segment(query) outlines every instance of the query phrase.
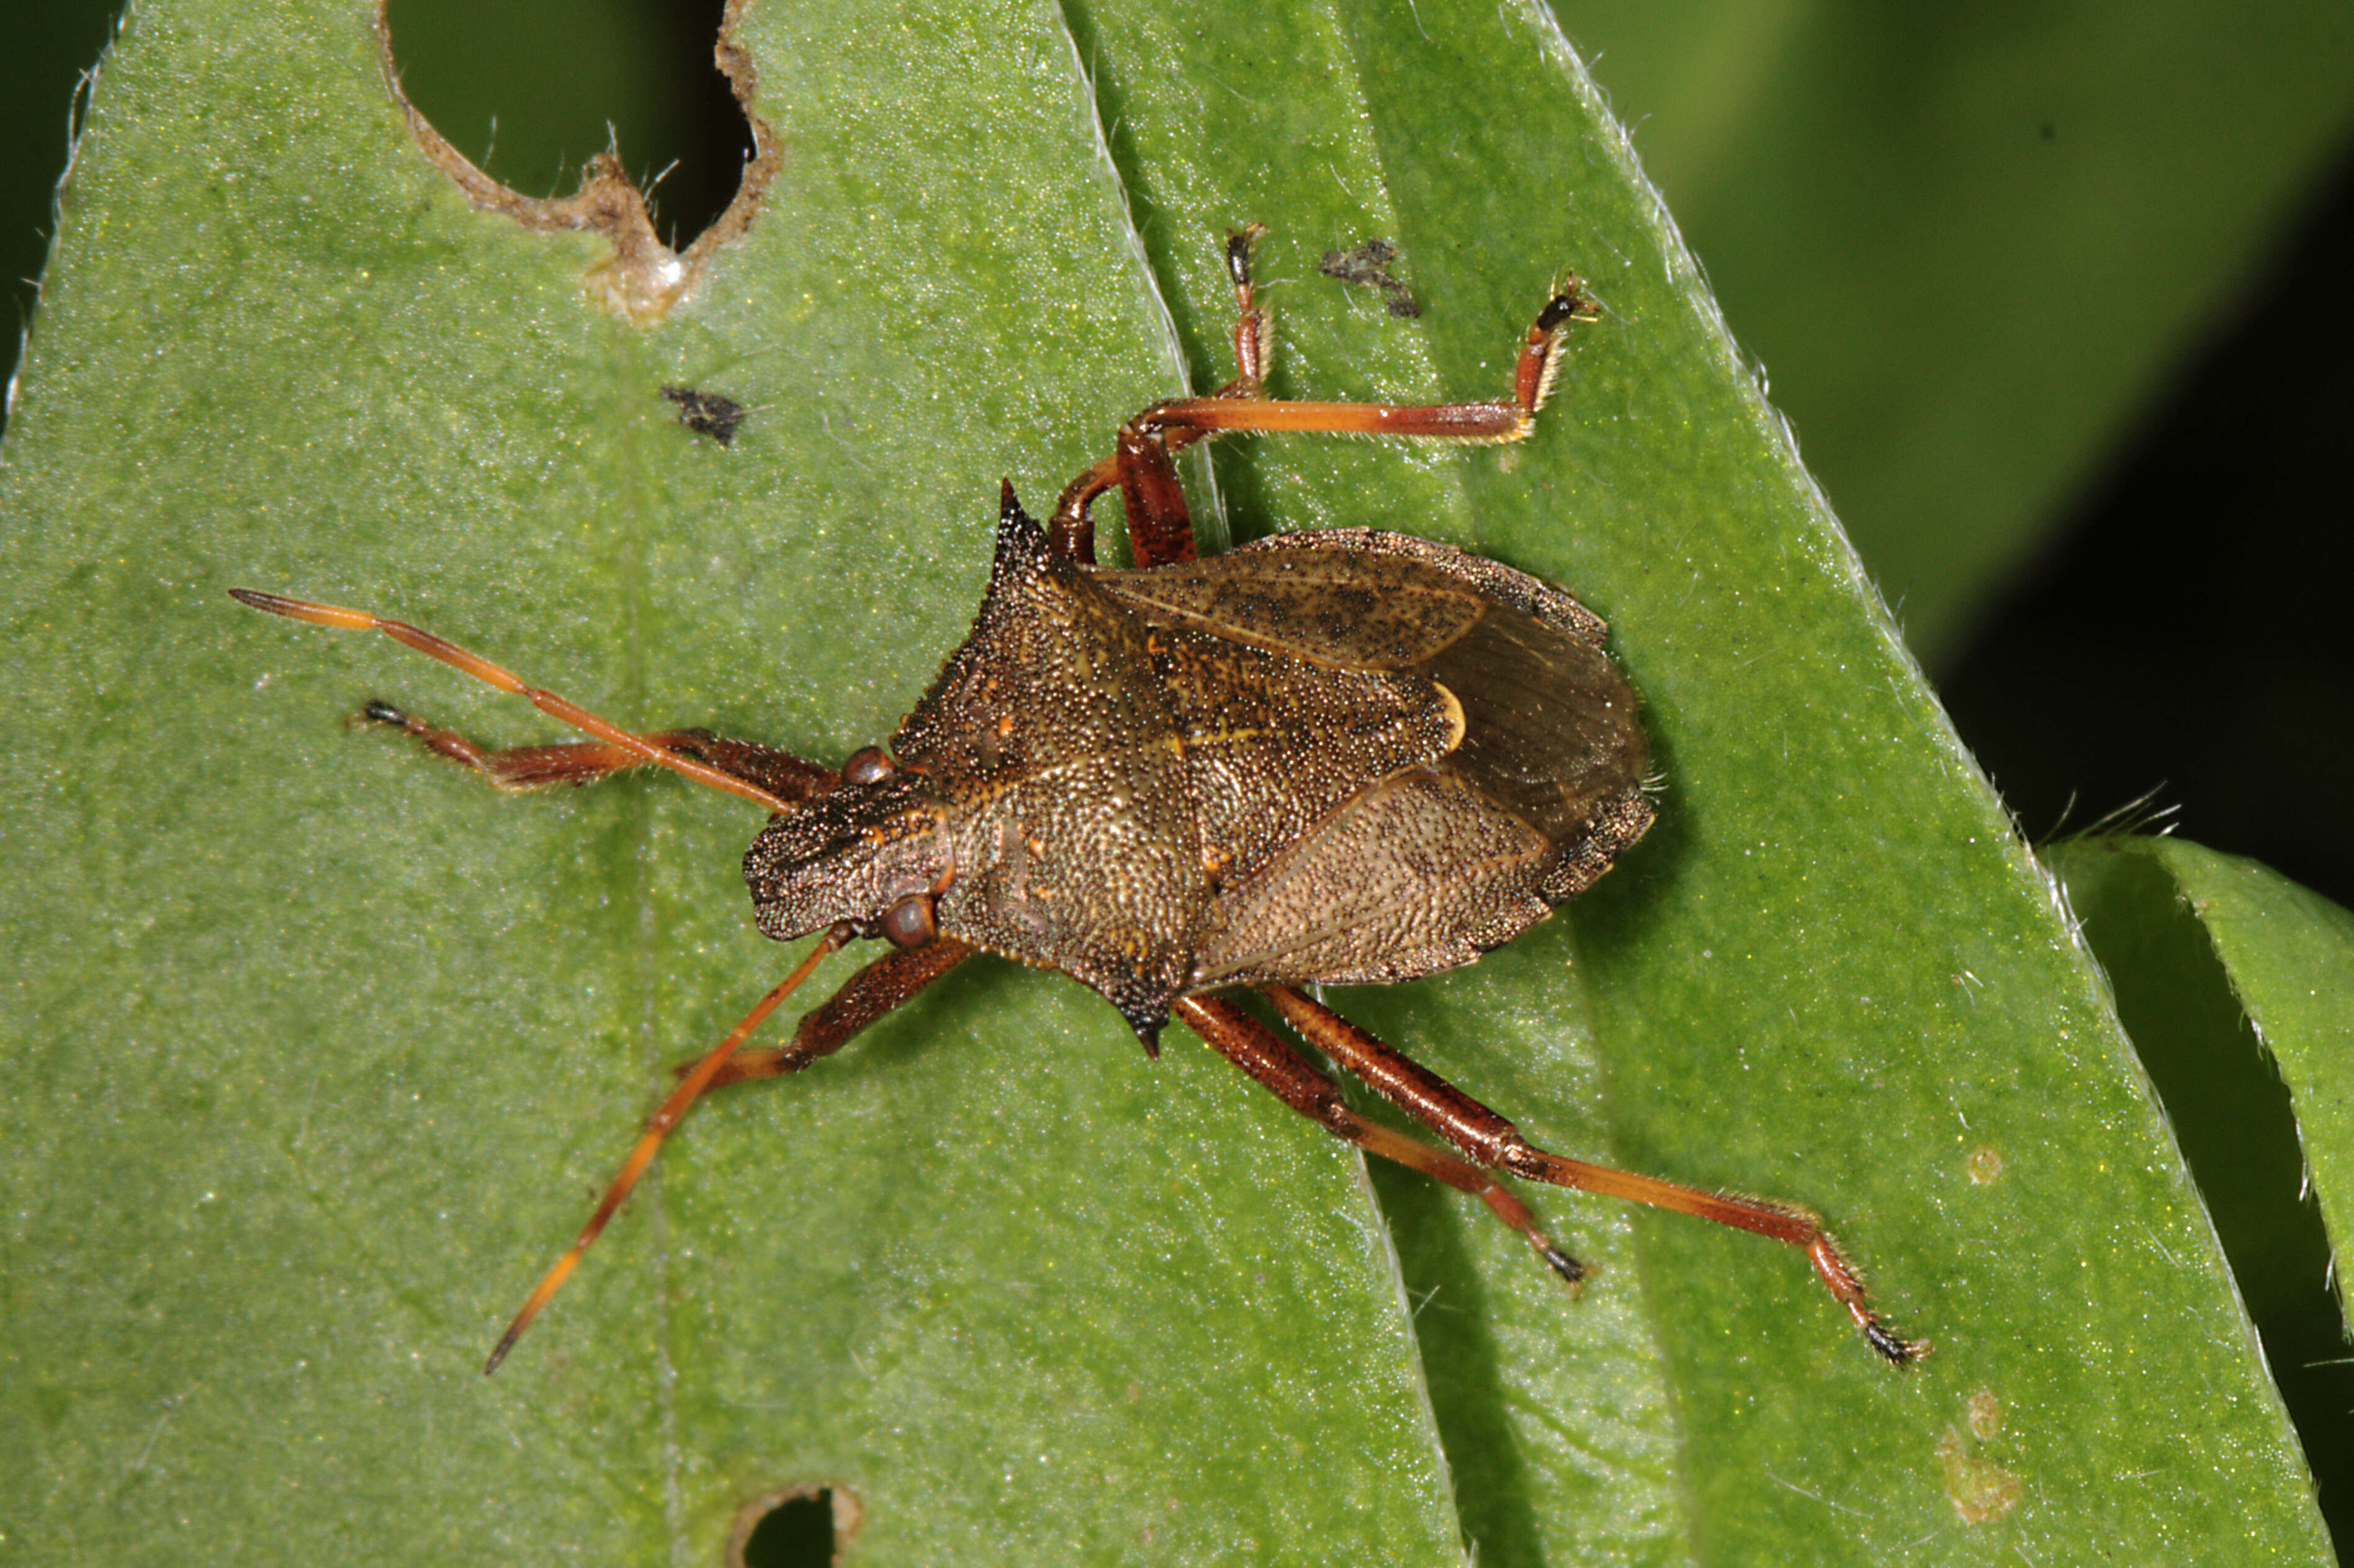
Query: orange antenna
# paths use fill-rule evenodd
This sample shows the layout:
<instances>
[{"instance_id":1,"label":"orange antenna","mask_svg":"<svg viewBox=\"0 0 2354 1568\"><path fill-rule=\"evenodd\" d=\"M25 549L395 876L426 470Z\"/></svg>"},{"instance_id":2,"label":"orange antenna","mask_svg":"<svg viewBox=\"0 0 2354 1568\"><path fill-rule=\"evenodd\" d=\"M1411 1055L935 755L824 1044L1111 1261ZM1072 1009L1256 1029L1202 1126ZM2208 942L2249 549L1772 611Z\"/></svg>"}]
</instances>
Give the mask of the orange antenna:
<instances>
[{"instance_id":1,"label":"orange antenna","mask_svg":"<svg viewBox=\"0 0 2354 1568\"><path fill-rule=\"evenodd\" d=\"M796 804L758 785L670 748L656 740L624 730L556 694L530 685L508 671L414 626L363 611L315 603L244 588L232 588L229 596L249 607L300 621L337 629L377 631L499 689L521 696L551 715L643 761L668 768L699 783L739 797L775 812L790 811Z\"/></svg>"},{"instance_id":2,"label":"orange antenna","mask_svg":"<svg viewBox=\"0 0 2354 1568\"><path fill-rule=\"evenodd\" d=\"M784 981L766 994L721 1043L693 1066L659 1108L573 1245L547 1271L506 1329L483 1366L485 1377L494 1372L526 1329L567 1279L653 1160L663 1139L750 1033L813 971L822 960L841 948L853 933L847 923L832 927Z\"/></svg>"}]
</instances>

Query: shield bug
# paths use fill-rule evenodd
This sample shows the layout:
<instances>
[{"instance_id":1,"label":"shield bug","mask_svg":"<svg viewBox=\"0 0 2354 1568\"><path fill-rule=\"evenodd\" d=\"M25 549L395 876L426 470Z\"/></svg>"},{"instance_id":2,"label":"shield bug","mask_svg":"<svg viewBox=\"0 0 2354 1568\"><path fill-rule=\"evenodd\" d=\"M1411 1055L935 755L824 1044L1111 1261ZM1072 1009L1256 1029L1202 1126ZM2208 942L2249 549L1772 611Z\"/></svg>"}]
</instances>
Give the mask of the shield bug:
<instances>
[{"instance_id":1,"label":"shield bug","mask_svg":"<svg viewBox=\"0 0 2354 1568\"><path fill-rule=\"evenodd\" d=\"M239 589L245 605L319 625L378 631L534 704L589 740L492 751L380 703L363 711L509 791L579 783L652 763L748 800L770 814L743 861L758 928L779 940L820 934L812 951L714 1049L685 1070L577 1239L522 1307L487 1362L493 1371L602 1229L684 1110L709 1087L803 1070L977 952L1063 971L1115 1006L1150 1053L1171 1017L1326 1131L1479 1198L1569 1283L1585 1276L1499 1175L1619 1197L1730 1224L1797 1246L1879 1353L1900 1365L1923 1353L1872 1312L1857 1273L1809 1211L1590 1165L1532 1147L1505 1118L1321 1004L1304 987L1407 980L1465 964L1520 934L1606 871L1653 821L1636 694L1604 650L1605 624L1565 593L1500 564L1406 535L1362 528L1290 533L1200 559L1172 453L1225 431L1304 431L1499 444L1524 439L1556 376L1569 326L1596 317L1574 278L1542 308L1520 348L1510 395L1491 401L1417 407L1273 400L1263 390L1272 332L1249 275L1256 226L1228 238L1237 376L1213 396L1163 400L1119 427L1112 453L1072 481L1042 526L1002 488L991 580L972 630L892 739L829 768L768 746L690 729L632 734L417 628L366 613ZM738 1048L824 957L854 939L888 946L775 1048ZM1435 1148L1357 1116L1325 1070L1233 999L1256 990L1301 1038L1453 1147ZM1119 491L1135 564L1115 570L1096 564L1091 503Z\"/></svg>"}]
</instances>

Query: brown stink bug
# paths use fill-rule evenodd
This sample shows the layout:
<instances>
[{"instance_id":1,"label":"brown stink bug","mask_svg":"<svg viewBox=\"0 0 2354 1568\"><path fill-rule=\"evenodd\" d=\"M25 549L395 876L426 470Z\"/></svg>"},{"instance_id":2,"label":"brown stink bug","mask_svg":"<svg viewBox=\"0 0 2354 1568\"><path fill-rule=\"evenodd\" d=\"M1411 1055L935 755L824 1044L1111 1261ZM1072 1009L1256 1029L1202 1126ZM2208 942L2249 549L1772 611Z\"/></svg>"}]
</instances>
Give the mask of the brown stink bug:
<instances>
[{"instance_id":1,"label":"brown stink bug","mask_svg":"<svg viewBox=\"0 0 2354 1568\"><path fill-rule=\"evenodd\" d=\"M1494 1172L1606 1194L1711 1219L1797 1245L1878 1352L1900 1365L1925 1350L1882 1324L1835 1242L1810 1212L1589 1165L1532 1147L1505 1118L1327 1009L1302 987L1407 980L1465 964L1520 934L1603 874L1653 821L1636 694L1604 651L1605 625L1564 593L1498 563L1405 535L1360 529L1288 533L1201 560L1172 453L1223 431L1311 431L1494 443L1522 440L1551 387L1569 323L1595 318L1573 280L1542 308L1520 352L1510 396L1490 402L1416 407L1271 400L1263 390L1271 332L1248 274L1255 228L1229 238L1238 376L1213 396L1155 403L1118 429L1114 452L1070 482L1043 528L1003 489L991 577L973 629L891 741L827 768L770 747L686 730L634 735L412 626L357 611L235 589L246 605L323 626L377 630L536 705L592 739L490 752L379 703L364 711L509 790L578 783L652 763L750 800L772 813L743 863L759 929L780 940L823 933L810 955L719 1045L684 1072L582 1232L518 1312L485 1367L494 1369L617 1209L679 1116L708 1087L804 1069L978 951L1059 970L1107 998L1151 1052L1172 1016L1326 1131L1479 1198L1568 1282L1584 1277ZM777 1049L737 1049L821 959L853 938L890 944ZM1303 1039L1454 1147L1433 1148L1357 1117L1326 1072L1230 997L1256 989ZM1090 503L1116 487L1125 510L1134 567L1096 565Z\"/></svg>"}]
</instances>

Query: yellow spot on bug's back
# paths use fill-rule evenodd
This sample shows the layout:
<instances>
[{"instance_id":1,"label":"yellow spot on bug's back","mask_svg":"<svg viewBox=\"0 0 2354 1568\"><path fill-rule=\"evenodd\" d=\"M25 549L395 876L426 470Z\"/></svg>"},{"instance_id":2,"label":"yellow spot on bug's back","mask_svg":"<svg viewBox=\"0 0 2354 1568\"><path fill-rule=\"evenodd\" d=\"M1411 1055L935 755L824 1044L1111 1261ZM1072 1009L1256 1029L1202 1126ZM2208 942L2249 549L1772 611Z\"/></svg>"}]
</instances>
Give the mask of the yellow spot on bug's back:
<instances>
[{"instance_id":1,"label":"yellow spot on bug's back","mask_svg":"<svg viewBox=\"0 0 2354 1568\"><path fill-rule=\"evenodd\" d=\"M1965 1164L1968 1178L1974 1185L1988 1185L2000 1179L2005 1168L2003 1160L1994 1149L1983 1146L1970 1151L1966 1158Z\"/></svg>"},{"instance_id":2,"label":"yellow spot on bug's back","mask_svg":"<svg viewBox=\"0 0 2354 1568\"><path fill-rule=\"evenodd\" d=\"M1964 1524L1977 1525L2005 1518L2023 1497L2023 1484L2018 1476L1971 1453L1960 1432L1949 1428L1935 1451L1943 1470L1948 1499Z\"/></svg>"},{"instance_id":3,"label":"yellow spot on bug's back","mask_svg":"<svg viewBox=\"0 0 2354 1568\"><path fill-rule=\"evenodd\" d=\"M1466 718L1460 702L1445 684L1434 682L1434 686L1442 704L1447 725L1447 736L1441 755L1450 753L1461 744L1467 731Z\"/></svg>"}]
</instances>

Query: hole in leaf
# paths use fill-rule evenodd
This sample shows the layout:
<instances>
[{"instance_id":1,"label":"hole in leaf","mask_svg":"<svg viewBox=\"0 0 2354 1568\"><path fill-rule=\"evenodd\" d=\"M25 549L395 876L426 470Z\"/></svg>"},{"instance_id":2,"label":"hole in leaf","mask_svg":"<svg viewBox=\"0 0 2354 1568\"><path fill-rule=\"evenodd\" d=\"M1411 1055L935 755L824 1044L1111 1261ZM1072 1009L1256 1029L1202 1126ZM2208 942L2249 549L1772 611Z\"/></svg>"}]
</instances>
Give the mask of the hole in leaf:
<instances>
[{"instance_id":1,"label":"hole in leaf","mask_svg":"<svg viewBox=\"0 0 2354 1568\"><path fill-rule=\"evenodd\" d=\"M804 1488L769 1493L739 1510L726 1561L731 1568L830 1568L838 1562L840 1552L863 1520L863 1509L854 1493L832 1488Z\"/></svg>"},{"instance_id":2,"label":"hole in leaf","mask_svg":"<svg viewBox=\"0 0 2354 1568\"><path fill-rule=\"evenodd\" d=\"M656 234L674 250L683 249L716 220L736 196L754 147L748 122L713 57L726 0L387 0L387 19L403 90L415 108L463 155L514 191L533 197L568 195L588 159L613 145L631 180L647 193Z\"/></svg>"}]
</instances>

